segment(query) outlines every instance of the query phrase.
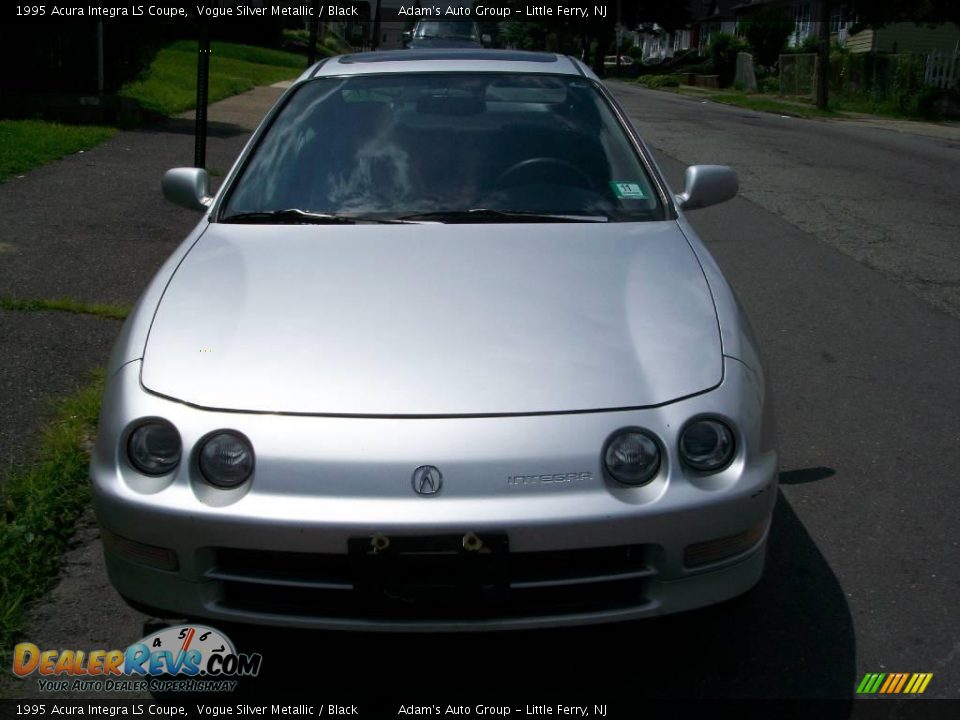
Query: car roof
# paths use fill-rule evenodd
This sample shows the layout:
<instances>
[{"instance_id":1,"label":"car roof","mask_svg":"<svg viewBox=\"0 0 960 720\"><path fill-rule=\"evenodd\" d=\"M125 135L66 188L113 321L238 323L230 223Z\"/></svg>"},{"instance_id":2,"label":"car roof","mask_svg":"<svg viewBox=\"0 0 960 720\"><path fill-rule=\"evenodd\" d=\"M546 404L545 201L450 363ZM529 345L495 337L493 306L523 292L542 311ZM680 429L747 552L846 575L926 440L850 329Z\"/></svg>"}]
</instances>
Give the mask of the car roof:
<instances>
[{"instance_id":1,"label":"car roof","mask_svg":"<svg viewBox=\"0 0 960 720\"><path fill-rule=\"evenodd\" d=\"M302 75L300 80L319 77L389 73L426 72L499 72L529 74L560 74L596 78L591 70L580 61L570 57L551 53L473 48L442 48L438 49L410 49L367 52L331 57L313 66Z\"/></svg>"}]
</instances>

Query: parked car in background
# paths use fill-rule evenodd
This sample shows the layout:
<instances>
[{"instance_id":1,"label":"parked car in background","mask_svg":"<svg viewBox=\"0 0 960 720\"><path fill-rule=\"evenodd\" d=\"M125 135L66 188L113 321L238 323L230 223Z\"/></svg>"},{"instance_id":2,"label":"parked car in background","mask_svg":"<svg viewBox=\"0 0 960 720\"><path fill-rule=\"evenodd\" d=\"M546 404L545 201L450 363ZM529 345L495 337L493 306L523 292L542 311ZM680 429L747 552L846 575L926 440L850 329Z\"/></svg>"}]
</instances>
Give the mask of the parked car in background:
<instances>
[{"instance_id":1,"label":"parked car in background","mask_svg":"<svg viewBox=\"0 0 960 720\"><path fill-rule=\"evenodd\" d=\"M615 67L617 64L617 55L607 55L604 59L604 67ZM633 66L634 62L632 57L625 55L620 55L619 58L621 67Z\"/></svg>"},{"instance_id":2,"label":"parked car in background","mask_svg":"<svg viewBox=\"0 0 960 720\"><path fill-rule=\"evenodd\" d=\"M327 59L303 73L264 120L213 197L202 168L171 169L162 180L166 198L204 213L199 223L158 272L126 322L111 357L90 476L110 580L128 602L155 615L302 627L395 630L509 629L607 622L656 616L709 605L745 592L761 578L777 485L778 460L766 374L747 321L727 281L683 214L734 197L737 176L726 166L690 166L683 193L674 195L616 100L582 61L546 53L442 49L363 53Z\"/></svg>"},{"instance_id":3,"label":"parked car in background","mask_svg":"<svg viewBox=\"0 0 960 720\"><path fill-rule=\"evenodd\" d=\"M418 21L409 36L405 36L407 49L448 48L478 48L483 47L485 38L481 34L477 23L470 21L457 20L453 21Z\"/></svg>"}]
</instances>

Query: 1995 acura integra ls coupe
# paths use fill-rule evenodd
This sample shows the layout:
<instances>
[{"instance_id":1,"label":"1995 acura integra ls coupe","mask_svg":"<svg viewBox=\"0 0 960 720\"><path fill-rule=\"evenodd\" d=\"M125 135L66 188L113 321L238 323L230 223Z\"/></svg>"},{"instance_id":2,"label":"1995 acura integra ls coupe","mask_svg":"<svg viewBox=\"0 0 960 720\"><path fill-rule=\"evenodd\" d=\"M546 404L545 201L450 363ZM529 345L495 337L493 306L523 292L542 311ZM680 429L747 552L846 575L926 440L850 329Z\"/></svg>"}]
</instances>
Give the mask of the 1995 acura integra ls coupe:
<instances>
[{"instance_id":1,"label":"1995 acura integra ls coupe","mask_svg":"<svg viewBox=\"0 0 960 720\"><path fill-rule=\"evenodd\" d=\"M303 74L266 118L213 198L203 169L168 171L162 185L169 200L203 211L205 216L158 272L125 325L112 356L91 474L110 578L129 603L165 615L306 627L439 630L548 626L639 618L704 606L741 594L759 580L775 497L777 459L766 379L746 320L716 264L681 213L732 198L738 183L731 169L712 165L688 168L684 193L674 196L611 95L582 62L550 54L473 50L417 50L348 55L327 60Z\"/></svg>"}]
</instances>

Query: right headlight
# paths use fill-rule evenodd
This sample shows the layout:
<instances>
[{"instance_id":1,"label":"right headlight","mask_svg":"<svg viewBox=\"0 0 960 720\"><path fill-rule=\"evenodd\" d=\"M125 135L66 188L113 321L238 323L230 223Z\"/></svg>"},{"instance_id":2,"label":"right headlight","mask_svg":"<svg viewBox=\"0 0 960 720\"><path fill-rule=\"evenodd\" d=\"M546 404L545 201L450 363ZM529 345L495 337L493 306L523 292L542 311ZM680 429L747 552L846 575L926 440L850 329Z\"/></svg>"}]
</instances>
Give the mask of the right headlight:
<instances>
[{"instance_id":1,"label":"right headlight","mask_svg":"<svg viewBox=\"0 0 960 720\"><path fill-rule=\"evenodd\" d=\"M231 431L219 431L205 439L199 450L198 462L201 473L208 482L222 488L233 488L245 482L253 472L254 464L254 454L249 440L239 433Z\"/></svg>"},{"instance_id":2,"label":"right headlight","mask_svg":"<svg viewBox=\"0 0 960 720\"><path fill-rule=\"evenodd\" d=\"M679 444L680 455L683 462L695 470L703 472L715 472L727 466L733 457L735 446L733 433L725 423L715 419L703 418L689 423L681 434Z\"/></svg>"},{"instance_id":3,"label":"right headlight","mask_svg":"<svg viewBox=\"0 0 960 720\"><path fill-rule=\"evenodd\" d=\"M627 429L618 432L608 441L604 456L605 467L613 478L626 485L643 485L654 477L659 469L661 461L661 455L658 443L646 433L639 430Z\"/></svg>"},{"instance_id":4,"label":"right headlight","mask_svg":"<svg viewBox=\"0 0 960 720\"><path fill-rule=\"evenodd\" d=\"M127 444L127 456L134 468L147 475L154 476L165 475L176 468L181 458L181 439L175 427L164 419L151 419L141 423L130 433Z\"/></svg>"}]
</instances>

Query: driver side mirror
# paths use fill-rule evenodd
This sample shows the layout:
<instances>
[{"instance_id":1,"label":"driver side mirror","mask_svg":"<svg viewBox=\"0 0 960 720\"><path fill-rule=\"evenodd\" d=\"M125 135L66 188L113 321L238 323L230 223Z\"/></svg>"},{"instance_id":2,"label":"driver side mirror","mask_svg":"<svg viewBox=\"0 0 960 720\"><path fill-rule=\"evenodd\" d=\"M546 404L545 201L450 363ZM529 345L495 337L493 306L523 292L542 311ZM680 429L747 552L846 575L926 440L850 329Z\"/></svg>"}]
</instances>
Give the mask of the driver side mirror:
<instances>
[{"instance_id":1,"label":"driver side mirror","mask_svg":"<svg viewBox=\"0 0 960 720\"><path fill-rule=\"evenodd\" d=\"M734 170L727 166L713 165L695 165L687 168L685 178L685 189L683 193L675 196L678 207L685 211L703 208L718 204L733 198L737 194L739 187L738 177Z\"/></svg>"},{"instance_id":2,"label":"driver side mirror","mask_svg":"<svg viewBox=\"0 0 960 720\"><path fill-rule=\"evenodd\" d=\"M175 204L193 210L205 210L209 208L214 198L209 194L209 177L207 171L201 168L182 167L168 170L164 175L162 181L162 191L165 198Z\"/></svg>"}]
</instances>

